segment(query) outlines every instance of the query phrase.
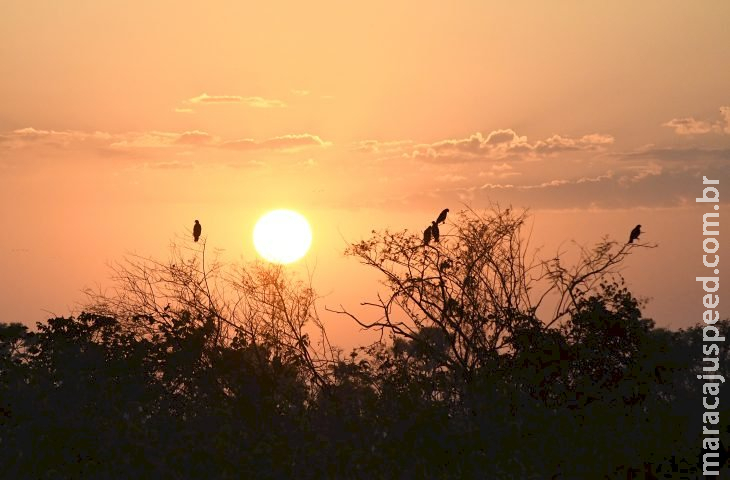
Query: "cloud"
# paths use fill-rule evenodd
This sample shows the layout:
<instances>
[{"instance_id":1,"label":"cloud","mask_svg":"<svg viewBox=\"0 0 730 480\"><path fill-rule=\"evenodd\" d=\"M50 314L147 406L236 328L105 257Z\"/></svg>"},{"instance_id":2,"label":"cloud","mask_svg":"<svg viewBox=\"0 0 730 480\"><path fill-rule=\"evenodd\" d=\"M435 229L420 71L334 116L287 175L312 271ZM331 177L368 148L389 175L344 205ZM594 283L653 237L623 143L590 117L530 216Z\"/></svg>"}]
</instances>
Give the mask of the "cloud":
<instances>
[{"instance_id":1,"label":"cloud","mask_svg":"<svg viewBox=\"0 0 730 480\"><path fill-rule=\"evenodd\" d=\"M196 130L181 132L171 132L157 131L120 133L41 130L30 127L0 133L0 151L17 150L26 150L32 154L34 149L71 150L92 150L106 154L122 155L126 153L173 149L179 153L191 154L195 149L208 148L234 149L240 151L261 151L266 150L285 153L298 151L307 148L328 147L332 144L313 134L289 134L261 140L254 139L226 140L204 131Z\"/></svg>"},{"instance_id":2,"label":"cloud","mask_svg":"<svg viewBox=\"0 0 730 480\"><path fill-rule=\"evenodd\" d=\"M442 182L451 183L457 183L462 182L469 179L465 175L451 174L444 174L435 177L435 180Z\"/></svg>"},{"instance_id":3,"label":"cloud","mask_svg":"<svg viewBox=\"0 0 730 480\"><path fill-rule=\"evenodd\" d=\"M388 141L366 140L356 142L351 146L351 150L359 153L382 154L399 153L403 152L405 147L411 146L414 142L408 140Z\"/></svg>"},{"instance_id":4,"label":"cloud","mask_svg":"<svg viewBox=\"0 0 730 480\"><path fill-rule=\"evenodd\" d=\"M87 132L70 130L62 131L36 129L32 127L27 127L0 134L0 147L4 148L13 149L35 146L41 146L63 148L76 144L103 142L113 138L113 135L103 132Z\"/></svg>"},{"instance_id":5,"label":"cloud","mask_svg":"<svg viewBox=\"0 0 730 480\"><path fill-rule=\"evenodd\" d=\"M247 97L242 100L248 106L258 108L282 108L287 106L285 102L278 100L271 99L267 99L260 97Z\"/></svg>"},{"instance_id":6,"label":"cloud","mask_svg":"<svg viewBox=\"0 0 730 480\"><path fill-rule=\"evenodd\" d=\"M721 115L724 119L719 123L722 127L724 133L730 134L730 106L724 106L720 108Z\"/></svg>"},{"instance_id":7,"label":"cloud","mask_svg":"<svg viewBox=\"0 0 730 480\"><path fill-rule=\"evenodd\" d=\"M120 135L120 140L110 144L110 148L154 148L171 147L179 145L203 145L212 144L216 140L209 134L202 131L189 131L181 133L150 131L152 132L130 133Z\"/></svg>"},{"instance_id":8,"label":"cloud","mask_svg":"<svg viewBox=\"0 0 730 480\"><path fill-rule=\"evenodd\" d=\"M676 134L681 135L701 135L710 133L725 134L730 134L730 107L723 106L719 108L722 119L713 121L698 120L693 117L675 118L661 125L673 128Z\"/></svg>"},{"instance_id":9,"label":"cloud","mask_svg":"<svg viewBox=\"0 0 730 480\"><path fill-rule=\"evenodd\" d=\"M322 140L319 136L308 134L294 134L276 137L264 140L244 139L223 142L221 146L225 148L235 149L241 151L269 150L280 151L295 151L311 147L326 147L332 144Z\"/></svg>"},{"instance_id":10,"label":"cloud","mask_svg":"<svg viewBox=\"0 0 730 480\"><path fill-rule=\"evenodd\" d=\"M191 131L185 132L178 137L175 143L179 144L190 145L199 145L208 144L214 141L213 137L209 134L205 132L195 130L197 131Z\"/></svg>"},{"instance_id":11,"label":"cloud","mask_svg":"<svg viewBox=\"0 0 730 480\"><path fill-rule=\"evenodd\" d=\"M179 137L177 134L164 132L150 131L152 132L136 133L132 133L108 145L112 148L153 148L166 147L175 144Z\"/></svg>"},{"instance_id":12,"label":"cloud","mask_svg":"<svg viewBox=\"0 0 730 480\"><path fill-rule=\"evenodd\" d=\"M354 143L350 149L355 152L405 158L444 163L464 163L482 160L531 159L548 157L571 152L602 152L614 143L614 137L607 134L594 133L576 137L561 135L554 135L548 138L530 142L526 136L520 135L512 129L498 129L485 134L477 132L465 138L447 139L434 142L417 144L409 140L390 141L366 140Z\"/></svg>"},{"instance_id":13,"label":"cloud","mask_svg":"<svg viewBox=\"0 0 730 480\"><path fill-rule=\"evenodd\" d=\"M726 147L707 147L701 146L679 147L662 147L650 145L633 151L613 154L615 156L622 159L646 159L667 162L679 162L690 165L700 166L700 162L706 163L724 163L730 160L730 148Z\"/></svg>"},{"instance_id":14,"label":"cloud","mask_svg":"<svg viewBox=\"0 0 730 480\"><path fill-rule=\"evenodd\" d=\"M505 162L498 164L492 164L489 166L489 170L484 171L484 170L478 172L477 177L487 177L497 179L501 179L510 177L514 176L518 176L522 175L521 172L515 172L513 166Z\"/></svg>"},{"instance_id":15,"label":"cloud","mask_svg":"<svg viewBox=\"0 0 730 480\"><path fill-rule=\"evenodd\" d=\"M211 96L206 93L204 93L198 96L188 99L187 102L195 104L205 104L228 103L239 103L243 101L243 97L239 96L225 95Z\"/></svg>"},{"instance_id":16,"label":"cloud","mask_svg":"<svg viewBox=\"0 0 730 480\"><path fill-rule=\"evenodd\" d=\"M204 132L193 132L177 133L153 131L145 132L131 132L119 134L115 134L104 132L97 132L41 130L29 127L0 134L0 146L8 148L53 147L68 149L82 149L86 147L107 148L115 149L120 148L144 148L172 146L179 142L186 143L195 138L199 139L208 135Z\"/></svg>"},{"instance_id":17,"label":"cloud","mask_svg":"<svg viewBox=\"0 0 730 480\"><path fill-rule=\"evenodd\" d=\"M627 173L619 177L619 182L623 184L630 182L639 182L649 177L661 175L666 169L654 162L650 162L649 164L629 167Z\"/></svg>"},{"instance_id":18,"label":"cloud","mask_svg":"<svg viewBox=\"0 0 730 480\"><path fill-rule=\"evenodd\" d=\"M576 185L602 182L614 178L614 173L609 171L605 174L592 177L580 177L576 179L569 180L565 179L556 179L536 184L517 185L511 184L501 184L485 183L479 188L483 190L488 189L508 189L523 190L544 189L558 187L562 187L568 185Z\"/></svg>"},{"instance_id":19,"label":"cloud","mask_svg":"<svg viewBox=\"0 0 730 480\"><path fill-rule=\"evenodd\" d=\"M244 97L236 95L222 95L212 96L204 93L198 96L188 99L185 103L192 104L213 104L240 103L255 108L279 108L286 107L286 103L280 100L272 99L267 99L258 96L248 97Z\"/></svg>"},{"instance_id":20,"label":"cloud","mask_svg":"<svg viewBox=\"0 0 730 480\"><path fill-rule=\"evenodd\" d=\"M311 158L302 161L298 163L298 165L304 167L309 168L314 167L318 165L317 161Z\"/></svg>"},{"instance_id":21,"label":"cloud","mask_svg":"<svg viewBox=\"0 0 730 480\"><path fill-rule=\"evenodd\" d=\"M684 118L679 118L673 119L661 125L664 126L669 127L674 129L676 134L681 135L705 134L713 131L713 126L710 122L696 120L692 117L688 117Z\"/></svg>"},{"instance_id":22,"label":"cloud","mask_svg":"<svg viewBox=\"0 0 730 480\"><path fill-rule=\"evenodd\" d=\"M194 164L191 162L168 161L166 162L161 162L151 163L145 164L145 167L152 169L170 170L174 170L189 169L194 167Z\"/></svg>"},{"instance_id":23,"label":"cloud","mask_svg":"<svg viewBox=\"0 0 730 480\"><path fill-rule=\"evenodd\" d=\"M554 135L544 140L529 142L526 136L521 136L511 129L494 130L486 136L479 132L473 134L466 138L444 140L429 144L416 145L409 154L410 158L456 162L464 162L483 159L502 159L515 156L521 156L525 158L536 158L555 155L560 153L586 151L601 151L614 142L614 138L610 135L597 133L576 137Z\"/></svg>"}]
</instances>

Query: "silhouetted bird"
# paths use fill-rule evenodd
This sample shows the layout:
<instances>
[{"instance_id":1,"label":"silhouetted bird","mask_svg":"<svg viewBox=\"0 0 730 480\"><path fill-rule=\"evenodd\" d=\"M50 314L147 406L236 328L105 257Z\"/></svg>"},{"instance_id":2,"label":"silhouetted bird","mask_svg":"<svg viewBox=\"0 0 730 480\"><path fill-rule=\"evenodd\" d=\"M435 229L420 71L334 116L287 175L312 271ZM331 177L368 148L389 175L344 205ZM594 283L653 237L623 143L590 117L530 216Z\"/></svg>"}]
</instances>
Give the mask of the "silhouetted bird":
<instances>
[{"instance_id":1,"label":"silhouetted bird","mask_svg":"<svg viewBox=\"0 0 730 480\"><path fill-rule=\"evenodd\" d=\"M195 223L193 229L193 233L194 241L197 242L202 232L202 227L198 220L195 220Z\"/></svg>"},{"instance_id":2,"label":"silhouetted bird","mask_svg":"<svg viewBox=\"0 0 730 480\"><path fill-rule=\"evenodd\" d=\"M442 211L439 215L436 221L436 223L444 223L446 219L449 209L447 208L443 210Z\"/></svg>"},{"instance_id":3,"label":"silhouetted bird","mask_svg":"<svg viewBox=\"0 0 730 480\"><path fill-rule=\"evenodd\" d=\"M428 245L430 243L432 235L432 227L430 226L424 230L423 239L423 241L424 245Z\"/></svg>"},{"instance_id":4,"label":"silhouetted bird","mask_svg":"<svg viewBox=\"0 0 730 480\"><path fill-rule=\"evenodd\" d=\"M634 240L638 240L641 233L641 225L637 225L631 232L630 234L630 238L628 243L632 244Z\"/></svg>"},{"instance_id":5,"label":"silhouetted bird","mask_svg":"<svg viewBox=\"0 0 730 480\"><path fill-rule=\"evenodd\" d=\"M438 224L435 220L433 223L432 221L431 232L432 236L434 240L434 241L438 243L440 238L440 234Z\"/></svg>"}]
</instances>

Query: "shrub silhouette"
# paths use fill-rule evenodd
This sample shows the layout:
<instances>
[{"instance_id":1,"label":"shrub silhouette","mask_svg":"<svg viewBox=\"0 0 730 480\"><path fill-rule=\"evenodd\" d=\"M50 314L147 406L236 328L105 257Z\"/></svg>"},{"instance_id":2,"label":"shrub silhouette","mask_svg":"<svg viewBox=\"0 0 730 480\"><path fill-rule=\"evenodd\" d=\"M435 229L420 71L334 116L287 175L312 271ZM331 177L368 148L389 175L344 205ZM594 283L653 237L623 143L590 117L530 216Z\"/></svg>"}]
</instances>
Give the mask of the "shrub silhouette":
<instances>
[{"instance_id":1,"label":"shrub silhouette","mask_svg":"<svg viewBox=\"0 0 730 480\"><path fill-rule=\"evenodd\" d=\"M74 317L49 319L32 332L20 324L0 324L0 463L7 478L628 478L675 475L682 469L697 472L701 432L701 397L695 375L702 370L701 326L675 331L655 328L617 273L622 260L642 245L602 241L596 248L581 251L572 267L559 255L543 262L530 254L521 230L527 216L497 210L488 213L462 212L443 228L441 242L424 247L416 234L383 232L350 247L349 252L382 273L389 295L377 299L374 319L355 318L362 325L388 333L384 340L344 355L330 345L314 308L316 296L311 288L286 276L282 270L257 264L230 269L215 263L205 267L205 246L189 252L175 248L169 263L134 257L116 266L117 288L109 293L92 293L85 312ZM721 344L719 373L728 374L729 350ZM728 407L721 404L721 439L726 446ZM721 320L717 327L730 337L730 320Z\"/></svg>"}]
</instances>

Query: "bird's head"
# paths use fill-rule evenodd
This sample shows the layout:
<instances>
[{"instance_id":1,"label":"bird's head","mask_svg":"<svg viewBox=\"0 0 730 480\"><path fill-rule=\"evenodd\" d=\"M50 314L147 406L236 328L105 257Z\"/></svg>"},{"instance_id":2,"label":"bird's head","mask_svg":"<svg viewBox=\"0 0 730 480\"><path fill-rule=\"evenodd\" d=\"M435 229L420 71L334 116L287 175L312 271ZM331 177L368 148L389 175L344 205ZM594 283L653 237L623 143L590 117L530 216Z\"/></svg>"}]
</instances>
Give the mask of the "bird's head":
<instances>
[{"instance_id":1,"label":"bird's head","mask_svg":"<svg viewBox=\"0 0 730 480\"><path fill-rule=\"evenodd\" d=\"M199 222L196 218L195 223L196 224L200 223Z\"/></svg>"}]
</instances>

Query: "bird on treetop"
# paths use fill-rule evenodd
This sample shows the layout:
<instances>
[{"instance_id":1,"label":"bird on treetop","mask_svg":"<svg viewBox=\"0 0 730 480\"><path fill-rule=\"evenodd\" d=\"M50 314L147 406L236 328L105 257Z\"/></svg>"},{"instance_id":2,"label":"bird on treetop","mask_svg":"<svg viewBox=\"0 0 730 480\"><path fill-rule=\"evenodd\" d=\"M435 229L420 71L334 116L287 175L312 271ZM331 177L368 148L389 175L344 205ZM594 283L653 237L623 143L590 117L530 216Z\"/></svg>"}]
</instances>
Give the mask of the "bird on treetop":
<instances>
[{"instance_id":1,"label":"bird on treetop","mask_svg":"<svg viewBox=\"0 0 730 480\"><path fill-rule=\"evenodd\" d=\"M198 240L202 232L202 227L198 220L196 218L195 223L193 229L193 237L195 242L198 242Z\"/></svg>"},{"instance_id":2,"label":"bird on treetop","mask_svg":"<svg viewBox=\"0 0 730 480\"><path fill-rule=\"evenodd\" d=\"M424 245L428 245L430 243L432 234L432 227L430 226L424 230L423 239L423 241Z\"/></svg>"},{"instance_id":3,"label":"bird on treetop","mask_svg":"<svg viewBox=\"0 0 730 480\"><path fill-rule=\"evenodd\" d=\"M447 208L443 210L442 210L438 217L436 221L436 223L444 223L446 219L449 209Z\"/></svg>"},{"instance_id":4,"label":"bird on treetop","mask_svg":"<svg viewBox=\"0 0 730 480\"><path fill-rule=\"evenodd\" d=\"M641 225L637 225L631 232L630 235L629 244L633 243L634 241L639 239L640 234L644 233L645 232L641 232Z\"/></svg>"},{"instance_id":5,"label":"bird on treetop","mask_svg":"<svg viewBox=\"0 0 730 480\"><path fill-rule=\"evenodd\" d=\"M435 220L434 222L432 222L431 230L431 234L434 240L434 241L438 243L440 238L440 234L438 224Z\"/></svg>"}]
</instances>

